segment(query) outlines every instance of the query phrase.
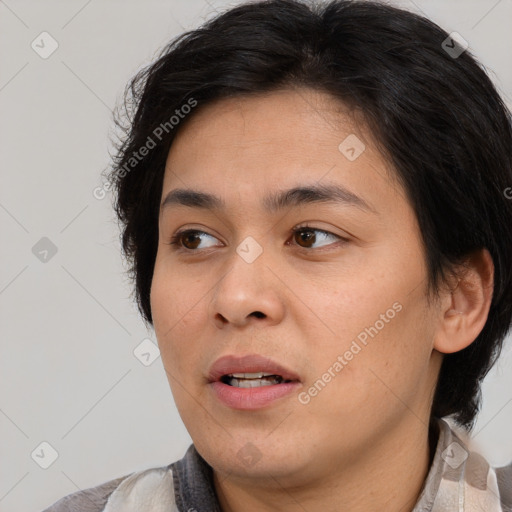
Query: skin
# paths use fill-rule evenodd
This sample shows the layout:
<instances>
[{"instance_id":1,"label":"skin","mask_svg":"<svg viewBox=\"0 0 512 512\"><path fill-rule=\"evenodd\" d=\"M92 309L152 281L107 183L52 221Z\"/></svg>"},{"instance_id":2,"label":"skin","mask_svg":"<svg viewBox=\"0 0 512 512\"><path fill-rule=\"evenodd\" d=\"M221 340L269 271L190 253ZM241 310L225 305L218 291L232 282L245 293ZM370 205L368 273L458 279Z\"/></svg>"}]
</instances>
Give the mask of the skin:
<instances>
[{"instance_id":1,"label":"skin","mask_svg":"<svg viewBox=\"0 0 512 512\"><path fill-rule=\"evenodd\" d=\"M173 204L162 210L159 220L159 242L151 291L151 308L162 359L178 410L200 455L213 467L215 487L223 511L411 511L415 505L429 468L428 426L432 397L443 353L458 351L471 343L485 324L492 291L492 262L486 250L468 259L468 273L441 293L438 300L427 301L427 271L418 223L404 192L394 180L394 170L378 150L370 132L333 97L310 89L289 89L251 97L223 99L199 108L182 126L168 154L161 201L172 189L188 187L222 196L226 210L209 210ZM403 308L306 404L300 402L296 392L256 411L232 410L218 401L207 382L208 370L215 360L227 354L262 354L294 370L301 377L301 391L306 391L349 349L353 340L397 303ZM261 202L267 193L304 184L341 184L370 204L374 212L342 203L304 204L271 215ZM337 147L349 134L355 134L367 147L355 161L349 160ZM235 250L250 235L264 251L249 264ZM174 246L168 242L179 229L195 229L205 232ZM332 234L312 231L313 240L291 232L303 224ZM238 455L241 449L256 454L252 465Z\"/></svg>"}]
</instances>

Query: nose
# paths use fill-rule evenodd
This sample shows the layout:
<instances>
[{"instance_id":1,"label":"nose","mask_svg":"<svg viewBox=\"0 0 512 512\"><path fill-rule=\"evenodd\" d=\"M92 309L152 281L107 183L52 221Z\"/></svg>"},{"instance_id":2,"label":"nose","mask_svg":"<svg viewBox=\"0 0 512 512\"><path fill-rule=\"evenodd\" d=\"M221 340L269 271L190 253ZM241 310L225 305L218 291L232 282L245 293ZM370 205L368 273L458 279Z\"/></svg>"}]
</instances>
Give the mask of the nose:
<instances>
[{"instance_id":1,"label":"nose","mask_svg":"<svg viewBox=\"0 0 512 512\"><path fill-rule=\"evenodd\" d=\"M282 281L276 277L277 272L268 265L269 261L262 254L254 261L249 263L235 253L230 260L228 269L214 288L212 297L209 307L209 314L218 328L241 327L254 323L265 323L265 325L275 325L282 321L285 311Z\"/></svg>"}]
</instances>

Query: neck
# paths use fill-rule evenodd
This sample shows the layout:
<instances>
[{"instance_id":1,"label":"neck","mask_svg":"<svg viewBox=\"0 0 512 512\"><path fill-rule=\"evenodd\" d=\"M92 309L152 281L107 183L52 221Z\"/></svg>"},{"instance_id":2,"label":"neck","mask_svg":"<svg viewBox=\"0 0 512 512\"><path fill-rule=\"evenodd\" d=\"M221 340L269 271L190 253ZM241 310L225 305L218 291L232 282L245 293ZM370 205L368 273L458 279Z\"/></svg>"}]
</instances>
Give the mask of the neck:
<instances>
[{"instance_id":1,"label":"neck","mask_svg":"<svg viewBox=\"0 0 512 512\"><path fill-rule=\"evenodd\" d=\"M321 511L366 512L370 510L378 510L382 512L411 512L417 502L433 458L437 442L437 428L435 424L428 428L411 415L411 419L400 425L389 434L383 435L378 444L368 449L357 458L357 462L347 465L341 459L334 466L337 471L332 471L333 464L329 464L329 471L325 474L317 474L311 477L309 485L294 485L290 482L279 481L272 477L262 482L251 479L250 475L241 477L232 474L224 475L214 470L213 476L215 488L222 512L274 512L280 510L287 512Z\"/></svg>"}]
</instances>

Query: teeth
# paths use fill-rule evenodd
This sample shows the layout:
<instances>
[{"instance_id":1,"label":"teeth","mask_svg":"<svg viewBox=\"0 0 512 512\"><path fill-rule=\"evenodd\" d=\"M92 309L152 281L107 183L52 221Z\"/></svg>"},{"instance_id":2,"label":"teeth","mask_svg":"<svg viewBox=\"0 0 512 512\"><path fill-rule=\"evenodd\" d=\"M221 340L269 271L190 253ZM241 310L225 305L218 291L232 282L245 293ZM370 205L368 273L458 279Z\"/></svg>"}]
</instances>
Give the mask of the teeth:
<instances>
[{"instance_id":1,"label":"teeth","mask_svg":"<svg viewBox=\"0 0 512 512\"><path fill-rule=\"evenodd\" d=\"M255 372L257 373L237 373L231 374L228 376L233 377L239 379L260 379L263 377L271 376L275 374L273 374L260 372Z\"/></svg>"},{"instance_id":2,"label":"teeth","mask_svg":"<svg viewBox=\"0 0 512 512\"><path fill-rule=\"evenodd\" d=\"M274 385L283 382L283 379L279 376L272 375L264 378L249 378L251 379L239 378L233 377L228 379L226 383L232 386L242 388L253 388L257 387Z\"/></svg>"}]
</instances>

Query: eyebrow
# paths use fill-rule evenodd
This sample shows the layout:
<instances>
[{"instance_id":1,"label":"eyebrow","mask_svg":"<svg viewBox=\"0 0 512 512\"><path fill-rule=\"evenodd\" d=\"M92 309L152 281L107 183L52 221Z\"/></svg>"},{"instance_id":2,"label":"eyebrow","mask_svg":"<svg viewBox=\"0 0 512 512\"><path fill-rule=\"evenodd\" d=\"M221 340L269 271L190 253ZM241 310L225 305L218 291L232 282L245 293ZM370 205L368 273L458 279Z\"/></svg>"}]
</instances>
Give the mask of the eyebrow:
<instances>
[{"instance_id":1,"label":"eyebrow","mask_svg":"<svg viewBox=\"0 0 512 512\"><path fill-rule=\"evenodd\" d=\"M377 214L375 208L366 201L341 185L327 184L316 184L295 187L287 190L273 192L264 198L262 204L267 211L272 214L284 209L312 203L325 203L349 205L370 212ZM212 194L188 188L180 188L169 191L160 207L161 212L172 205L178 205L193 208L212 210L226 210L226 205L223 199Z\"/></svg>"}]
</instances>

